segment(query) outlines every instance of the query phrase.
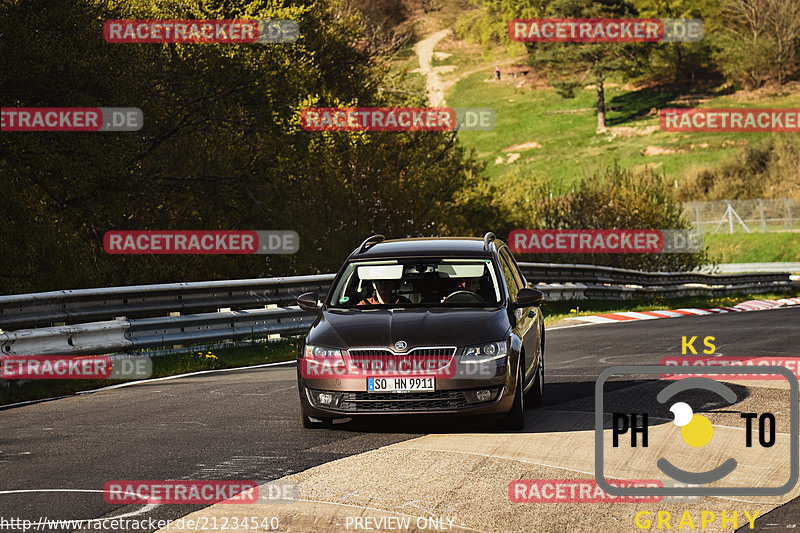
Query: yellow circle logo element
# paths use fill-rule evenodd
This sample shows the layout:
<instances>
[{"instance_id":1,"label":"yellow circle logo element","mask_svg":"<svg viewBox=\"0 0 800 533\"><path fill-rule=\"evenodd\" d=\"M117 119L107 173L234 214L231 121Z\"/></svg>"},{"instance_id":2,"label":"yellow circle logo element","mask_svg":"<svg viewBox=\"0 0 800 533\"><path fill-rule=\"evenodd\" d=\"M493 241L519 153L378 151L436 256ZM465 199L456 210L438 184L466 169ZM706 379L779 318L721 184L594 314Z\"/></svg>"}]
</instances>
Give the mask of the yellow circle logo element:
<instances>
[{"instance_id":1,"label":"yellow circle logo element","mask_svg":"<svg viewBox=\"0 0 800 533\"><path fill-rule=\"evenodd\" d=\"M695 414L689 423L681 427L681 433L682 437L687 444L694 447L701 447L707 444L711 439L713 435L713 424L704 416Z\"/></svg>"}]
</instances>

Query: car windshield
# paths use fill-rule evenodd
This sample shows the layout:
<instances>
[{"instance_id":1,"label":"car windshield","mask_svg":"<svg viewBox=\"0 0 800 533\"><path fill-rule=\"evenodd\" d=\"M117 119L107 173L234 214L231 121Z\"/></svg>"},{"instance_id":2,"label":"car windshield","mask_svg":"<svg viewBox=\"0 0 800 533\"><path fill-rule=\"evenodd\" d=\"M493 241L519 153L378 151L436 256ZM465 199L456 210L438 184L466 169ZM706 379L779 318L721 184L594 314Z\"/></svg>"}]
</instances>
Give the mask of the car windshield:
<instances>
[{"instance_id":1,"label":"car windshield","mask_svg":"<svg viewBox=\"0 0 800 533\"><path fill-rule=\"evenodd\" d=\"M412 307L495 307L501 303L501 294L492 262L487 259L416 258L412 259L350 262L347 266L332 292L328 307L358 309Z\"/></svg>"}]
</instances>

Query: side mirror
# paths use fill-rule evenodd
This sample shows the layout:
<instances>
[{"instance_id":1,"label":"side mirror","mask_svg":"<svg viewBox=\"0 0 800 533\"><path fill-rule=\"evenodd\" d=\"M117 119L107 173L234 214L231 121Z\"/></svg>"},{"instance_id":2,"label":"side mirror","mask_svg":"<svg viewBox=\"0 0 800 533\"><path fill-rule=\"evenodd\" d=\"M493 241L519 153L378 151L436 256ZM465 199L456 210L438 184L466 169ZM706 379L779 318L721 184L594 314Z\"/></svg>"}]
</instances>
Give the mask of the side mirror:
<instances>
[{"instance_id":1,"label":"side mirror","mask_svg":"<svg viewBox=\"0 0 800 533\"><path fill-rule=\"evenodd\" d=\"M536 289L524 288L519 290L516 301L512 303L513 308L538 307L544 302L544 293Z\"/></svg>"},{"instance_id":2,"label":"side mirror","mask_svg":"<svg viewBox=\"0 0 800 533\"><path fill-rule=\"evenodd\" d=\"M319 296L317 292L307 292L298 296L297 301L300 308L307 311L312 311L319 310L322 306L319 300Z\"/></svg>"}]
</instances>

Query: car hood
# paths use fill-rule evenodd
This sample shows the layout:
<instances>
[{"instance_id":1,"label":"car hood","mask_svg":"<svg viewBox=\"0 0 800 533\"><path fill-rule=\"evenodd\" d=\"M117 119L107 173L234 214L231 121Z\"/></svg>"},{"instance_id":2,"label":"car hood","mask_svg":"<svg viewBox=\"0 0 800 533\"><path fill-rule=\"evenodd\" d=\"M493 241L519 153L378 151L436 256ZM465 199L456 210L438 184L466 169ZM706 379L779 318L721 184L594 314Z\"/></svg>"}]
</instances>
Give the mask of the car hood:
<instances>
[{"instance_id":1,"label":"car hood","mask_svg":"<svg viewBox=\"0 0 800 533\"><path fill-rule=\"evenodd\" d=\"M345 349L359 347L380 347L393 348L396 341L405 341L409 349L417 347L446 346L464 346L505 339L510 328L509 319L505 309L467 309L420 308L414 309L381 309L364 311L354 310L324 310L308 334L307 344Z\"/></svg>"}]
</instances>

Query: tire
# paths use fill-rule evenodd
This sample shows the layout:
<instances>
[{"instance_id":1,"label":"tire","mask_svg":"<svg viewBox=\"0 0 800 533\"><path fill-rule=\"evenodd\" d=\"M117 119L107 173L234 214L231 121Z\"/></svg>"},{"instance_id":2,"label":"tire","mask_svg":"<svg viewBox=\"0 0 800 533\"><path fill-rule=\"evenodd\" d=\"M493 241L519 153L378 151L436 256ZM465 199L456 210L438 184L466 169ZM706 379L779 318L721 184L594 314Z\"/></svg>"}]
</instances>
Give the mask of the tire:
<instances>
[{"instance_id":1,"label":"tire","mask_svg":"<svg viewBox=\"0 0 800 533\"><path fill-rule=\"evenodd\" d=\"M543 392L545 380L544 377L544 332L542 332L539 362L533 384L527 394L526 401L529 407L538 407L542 405L544 396Z\"/></svg>"},{"instance_id":2,"label":"tire","mask_svg":"<svg viewBox=\"0 0 800 533\"><path fill-rule=\"evenodd\" d=\"M509 430L519 430L524 428L524 419L525 401L523 391L523 362L520 357L518 368L514 400L509 413L499 420L499 428Z\"/></svg>"},{"instance_id":3,"label":"tire","mask_svg":"<svg viewBox=\"0 0 800 533\"><path fill-rule=\"evenodd\" d=\"M302 427L307 429L330 428L333 424L333 419L327 418L323 418L319 419L310 417L306 414L305 410L301 404L301 417Z\"/></svg>"},{"instance_id":4,"label":"tire","mask_svg":"<svg viewBox=\"0 0 800 533\"><path fill-rule=\"evenodd\" d=\"M542 353L540 356L539 363L533 385L526 395L526 402L529 407L538 407L542 405L543 401L544 373L544 358Z\"/></svg>"}]
</instances>

